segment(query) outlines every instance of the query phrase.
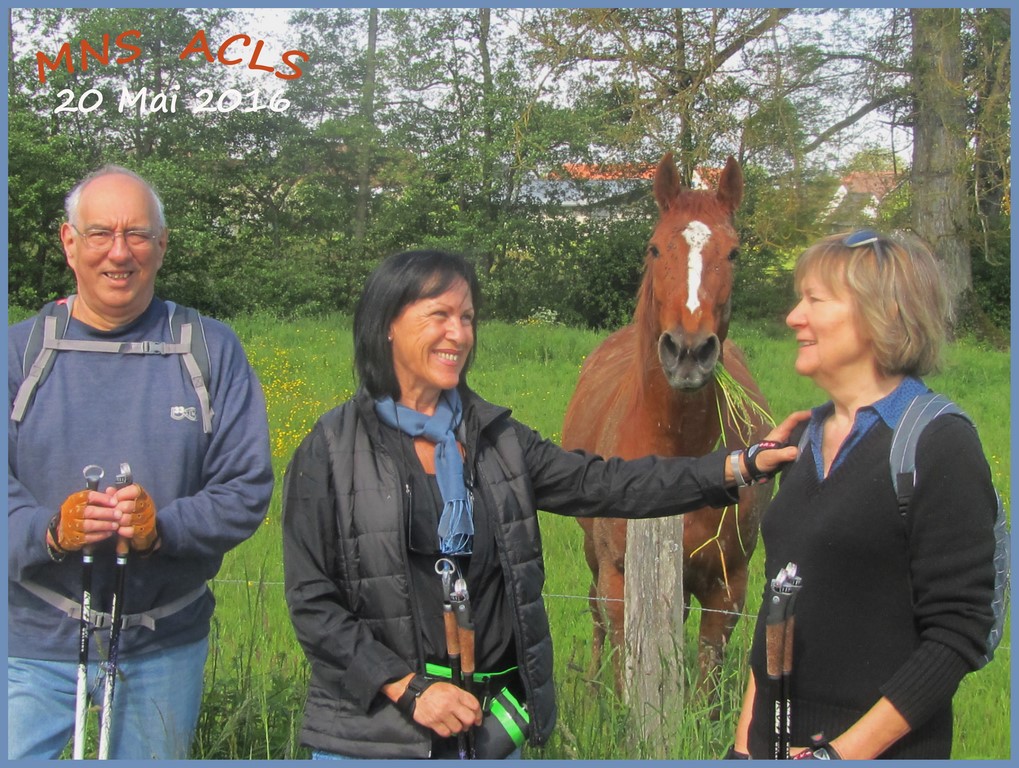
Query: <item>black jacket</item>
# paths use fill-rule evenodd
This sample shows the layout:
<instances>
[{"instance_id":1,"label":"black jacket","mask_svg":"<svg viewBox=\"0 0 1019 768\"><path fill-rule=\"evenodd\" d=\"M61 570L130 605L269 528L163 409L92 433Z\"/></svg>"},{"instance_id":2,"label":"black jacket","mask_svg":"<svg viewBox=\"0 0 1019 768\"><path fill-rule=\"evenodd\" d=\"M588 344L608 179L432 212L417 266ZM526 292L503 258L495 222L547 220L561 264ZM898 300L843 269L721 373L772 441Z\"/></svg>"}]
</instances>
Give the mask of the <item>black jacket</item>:
<instances>
[{"instance_id":1,"label":"black jacket","mask_svg":"<svg viewBox=\"0 0 1019 768\"><path fill-rule=\"evenodd\" d=\"M384 684L423 667L420 626L407 557L403 486L407 470L384 449L371 398L363 392L323 416L295 453L285 477L283 507L284 556L286 595L296 633L312 668L302 730L302 743L315 749L368 758L427 758L432 734L396 708L378 689ZM577 516L655 517L735 502L735 495L723 487L724 450L699 459L649 457L628 462L564 450L510 417L510 410L490 404L464 388L464 423L460 437L466 448L465 480L484 496L484 508L493 511L497 550L512 611L517 655L531 719L529 741L536 746L546 742L555 724L551 636L542 598L544 572L537 509Z\"/></svg>"}]
</instances>

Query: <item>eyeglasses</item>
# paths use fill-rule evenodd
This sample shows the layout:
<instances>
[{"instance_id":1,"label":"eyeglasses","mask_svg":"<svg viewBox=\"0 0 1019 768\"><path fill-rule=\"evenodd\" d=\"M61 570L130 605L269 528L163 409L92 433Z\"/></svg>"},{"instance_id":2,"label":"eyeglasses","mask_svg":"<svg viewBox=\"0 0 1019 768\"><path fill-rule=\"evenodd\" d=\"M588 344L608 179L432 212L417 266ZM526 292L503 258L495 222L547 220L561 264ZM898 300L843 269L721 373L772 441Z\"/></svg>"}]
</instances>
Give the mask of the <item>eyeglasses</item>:
<instances>
[{"instance_id":1,"label":"eyeglasses","mask_svg":"<svg viewBox=\"0 0 1019 768\"><path fill-rule=\"evenodd\" d=\"M72 228L84 239L89 247L99 251L105 251L112 248L117 236L122 236L129 247L133 249L142 249L150 247L159 237L161 233L154 233L148 230L135 230L115 231L104 229L91 229L84 233L71 223Z\"/></svg>"},{"instance_id":2,"label":"eyeglasses","mask_svg":"<svg viewBox=\"0 0 1019 768\"><path fill-rule=\"evenodd\" d=\"M873 249L880 268L887 262L887 257L882 243L885 239L880 234L873 230L867 229L863 229L853 232L842 240L842 244L850 249L870 245Z\"/></svg>"}]
</instances>

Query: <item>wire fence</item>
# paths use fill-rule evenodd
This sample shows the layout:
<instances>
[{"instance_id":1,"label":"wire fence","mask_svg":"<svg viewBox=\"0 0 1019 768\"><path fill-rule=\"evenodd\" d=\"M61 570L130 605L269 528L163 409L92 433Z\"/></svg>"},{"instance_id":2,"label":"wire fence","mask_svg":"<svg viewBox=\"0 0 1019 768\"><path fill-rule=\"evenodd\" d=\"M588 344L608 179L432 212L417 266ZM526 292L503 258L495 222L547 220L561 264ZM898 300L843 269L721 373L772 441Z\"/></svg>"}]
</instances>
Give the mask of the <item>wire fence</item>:
<instances>
[{"instance_id":1,"label":"wire fence","mask_svg":"<svg viewBox=\"0 0 1019 768\"><path fill-rule=\"evenodd\" d=\"M545 592L542 597L545 599L582 600L586 602L593 599L602 602L624 602L619 598L598 597L592 598L586 595L576 595L549 593ZM211 583L216 584L227 584L253 586L257 583L269 586L283 586L284 582L274 581L259 581L236 579L213 579ZM692 604L689 610L702 613L717 613L742 617L753 618L757 615L743 612L718 610L705 608Z\"/></svg>"},{"instance_id":2,"label":"wire fence","mask_svg":"<svg viewBox=\"0 0 1019 768\"><path fill-rule=\"evenodd\" d=\"M624 602L618 598L599 597L593 598L586 595L577 595L550 593L545 592L542 597L547 600L553 599L589 601L593 599L602 602ZM738 616L742 618L755 619L758 614L735 611L729 611L705 608L693 603L689 607L689 611L697 613L715 613ZM257 583L272 586L278 586L282 587L284 583L279 581L263 581L259 582L236 579L213 579L212 584L228 584L253 586ZM1010 646L1003 640L994 653L1005 653L1010 655Z\"/></svg>"}]
</instances>

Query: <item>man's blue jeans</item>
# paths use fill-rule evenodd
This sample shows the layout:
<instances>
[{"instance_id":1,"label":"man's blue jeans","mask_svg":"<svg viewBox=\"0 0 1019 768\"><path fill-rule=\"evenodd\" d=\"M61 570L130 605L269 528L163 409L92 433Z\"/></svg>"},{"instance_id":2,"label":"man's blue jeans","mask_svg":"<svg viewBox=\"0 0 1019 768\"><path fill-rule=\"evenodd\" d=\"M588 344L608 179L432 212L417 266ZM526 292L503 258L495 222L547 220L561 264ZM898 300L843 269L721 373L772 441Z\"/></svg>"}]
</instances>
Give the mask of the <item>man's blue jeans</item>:
<instances>
[{"instance_id":1,"label":"man's blue jeans","mask_svg":"<svg viewBox=\"0 0 1019 768\"><path fill-rule=\"evenodd\" d=\"M110 743L110 759L186 759L193 739L202 698L204 666L208 652L208 637L188 645L119 660ZM37 758L57 758L73 736L76 697L77 663L8 658L8 759ZM101 705L105 687L105 672L98 660L89 659L89 679L95 704Z\"/></svg>"}]
</instances>

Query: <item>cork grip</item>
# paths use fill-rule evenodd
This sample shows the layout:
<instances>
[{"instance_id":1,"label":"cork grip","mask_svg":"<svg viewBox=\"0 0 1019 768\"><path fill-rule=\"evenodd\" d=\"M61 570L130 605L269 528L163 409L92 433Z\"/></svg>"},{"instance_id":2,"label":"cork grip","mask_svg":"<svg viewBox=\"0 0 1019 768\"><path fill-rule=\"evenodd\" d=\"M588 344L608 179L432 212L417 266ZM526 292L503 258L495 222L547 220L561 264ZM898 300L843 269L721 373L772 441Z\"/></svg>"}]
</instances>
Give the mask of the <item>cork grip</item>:
<instances>
[{"instance_id":1,"label":"cork grip","mask_svg":"<svg viewBox=\"0 0 1019 768\"><path fill-rule=\"evenodd\" d=\"M444 612L444 623L447 652L450 656L459 656L461 652L457 622L455 615L450 609Z\"/></svg>"}]
</instances>

